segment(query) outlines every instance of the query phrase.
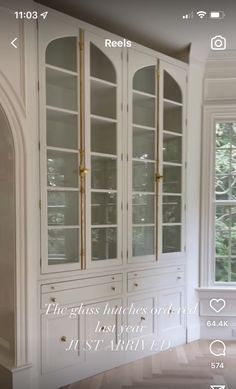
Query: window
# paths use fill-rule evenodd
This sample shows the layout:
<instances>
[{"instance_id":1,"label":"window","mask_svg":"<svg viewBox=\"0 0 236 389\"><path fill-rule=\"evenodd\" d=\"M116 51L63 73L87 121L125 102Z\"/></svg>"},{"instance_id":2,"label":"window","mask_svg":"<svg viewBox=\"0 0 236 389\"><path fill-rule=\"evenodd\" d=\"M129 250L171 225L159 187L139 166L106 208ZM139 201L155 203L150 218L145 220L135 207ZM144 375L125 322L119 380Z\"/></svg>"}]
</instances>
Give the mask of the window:
<instances>
[{"instance_id":1,"label":"window","mask_svg":"<svg viewBox=\"0 0 236 389\"><path fill-rule=\"evenodd\" d=\"M204 110L204 127L202 137L202 178L201 217L201 286L235 286L236 280L236 108L232 105L217 105L213 106L207 106Z\"/></svg>"},{"instance_id":2,"label":"window","mask_svg":"<svg viewBox=\"0 0 236 389\"><path fill-rule=\"evenodd\" d=\"M219 121L215 123L215 282L236 282L236 121Z\"/></svg>"}]
</instances>

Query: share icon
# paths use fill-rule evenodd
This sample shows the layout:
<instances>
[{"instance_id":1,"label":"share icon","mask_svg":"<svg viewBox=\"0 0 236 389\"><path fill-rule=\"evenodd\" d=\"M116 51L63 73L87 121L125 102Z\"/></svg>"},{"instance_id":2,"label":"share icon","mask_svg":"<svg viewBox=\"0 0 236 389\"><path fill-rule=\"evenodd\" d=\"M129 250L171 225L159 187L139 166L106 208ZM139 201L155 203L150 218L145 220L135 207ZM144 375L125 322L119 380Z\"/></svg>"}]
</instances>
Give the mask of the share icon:
<instances>
[{"instance_id":1,"label":"share icon","mask_svg":"<svg viewBox=\"0 0 236 389\"><path fill-rule=\"evenodd\" d=\"M224 385L211 385L210 388L213 389L226 389L226 386Z\"/></svg>"}]
</instances>

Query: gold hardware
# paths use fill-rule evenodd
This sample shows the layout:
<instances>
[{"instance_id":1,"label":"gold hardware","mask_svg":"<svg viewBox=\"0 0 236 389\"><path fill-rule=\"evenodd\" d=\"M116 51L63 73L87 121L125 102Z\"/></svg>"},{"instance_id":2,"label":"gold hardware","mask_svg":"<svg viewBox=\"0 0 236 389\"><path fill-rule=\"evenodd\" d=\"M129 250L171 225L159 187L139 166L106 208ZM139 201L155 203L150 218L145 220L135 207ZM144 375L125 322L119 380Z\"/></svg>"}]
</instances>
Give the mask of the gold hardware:
<instances>
[{"instance_id":1,"label":"gold hardware","mask_svg":"<svg viewBox=\"0 0 236 389\"><path fill-rule=\"evenodd\" d=\"M147 319L145 317L141 316L140 320L141 318L141 321L145 321Z\"/></svg>"},{"instance_id":2,"label":"gold hardware","mask_svg":"<svg viewBox=\"0 0 236 389\"><path fill-rule=\"evenodd\" d=\"M164 176L159 174L158 172L156 175L156 181L161 181L159 180L163 179Z\"/></svg>"},{"instance_id":3,"label":"gold hardware","mask_svg":"<svg viewBox=\"0 0 236 389\"><path fill-rule=\"evenodd\" d=\"M79 153L80 159L79 163L80 169L79 168L80 182L80 190L81 194L80 199L80 210L81 208L80 217L80 221L82 228L80 228L80 234L81 250L80 254L81 266L81 270L84 270L86 267L86 259L85 254L86 250L85 239L85 228L83 228L85 224L85 173L87 173L87 169L84 168L85 162L85 151L84 153L85 145L85 119L84 114L85 116L84 97L85 91L84 72L85 68L84 63L85 60L84 55L84 31L80 29L79 33L80 37L79 42L79 68L80 72L79 81L79 96L80 108L79 106L80 113L79 118L80 148Z\"/></svg>"},{"instance_id":4,"label":"gold hardware","mask_svg":"<svg viewBox=\"0 0 236 389\"><path fill-rule=\"evenodd\" d=\"M51 300L52 302L56 302L56 298L54 297L52 297Z\"/></svg>"},{"instance_id":5,"label":"gold hardware","mask_svg":"<svg viewBox=\"0 0 236 389\"><path fill-rule=\"evenodd\" d=\"M61 342L66 342L67 340L66 336L62 336L61 338Z\"/></svg>"},{"instance_id":6,"label":"gold hardware","mask_svg":"<svg viewBox=\"0 0 236 389\"><path fill-rule=\"evenodd\" d=\"M88 169L84 167L80 167L79 172L80 170L80 174L86 174L88 171Z\"/></svg>"}]
</instances>

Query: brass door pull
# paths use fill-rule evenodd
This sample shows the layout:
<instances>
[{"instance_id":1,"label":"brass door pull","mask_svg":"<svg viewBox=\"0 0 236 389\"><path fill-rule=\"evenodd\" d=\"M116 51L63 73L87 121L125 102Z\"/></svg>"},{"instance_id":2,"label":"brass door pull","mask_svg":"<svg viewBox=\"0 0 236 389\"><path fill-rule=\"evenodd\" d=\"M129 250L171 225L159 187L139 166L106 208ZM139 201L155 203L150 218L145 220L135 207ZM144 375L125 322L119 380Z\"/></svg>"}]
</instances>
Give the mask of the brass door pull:
<instances>
[{"instance_id":1,"label":"brass door pull","mask_svg":"<svg viewBox=\"0 0 236 389\"><path fill-rule=\"evenodd\" d=\"M79 170L80 174L84 174L88 173L89 169L88 169L84 167L80 167Z\"/></svg>"},{"instance_id":2,"label":"brass door pull","mask_svg":"<svg viewBox=\"0 0 236 389\"><path fill-rule=\"evenodd\" d=\"M164 178L164 176L159 174L158 172L156 175L156 181L159 181Z\"/></svg>"}]
</instances>

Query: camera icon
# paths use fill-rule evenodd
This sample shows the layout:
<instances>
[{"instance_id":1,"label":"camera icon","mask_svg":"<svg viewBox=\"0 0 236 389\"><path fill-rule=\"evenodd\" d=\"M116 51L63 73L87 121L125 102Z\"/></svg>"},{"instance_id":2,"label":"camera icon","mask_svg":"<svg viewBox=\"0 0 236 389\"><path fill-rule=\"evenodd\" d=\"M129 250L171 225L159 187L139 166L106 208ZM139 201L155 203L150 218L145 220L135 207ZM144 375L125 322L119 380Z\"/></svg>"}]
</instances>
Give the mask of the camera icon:
<instances>
[{"instance_id":1,"label":"camera icon","mask_svg":"<svg viewBox=\"0 0 236 389\"><path fill-rule=\"evenodd\" d=\"M226 48L226 40L223 36L217 35L211 38L211 49L214 50L225 50Z\"/></svg>"}]
</instances>

